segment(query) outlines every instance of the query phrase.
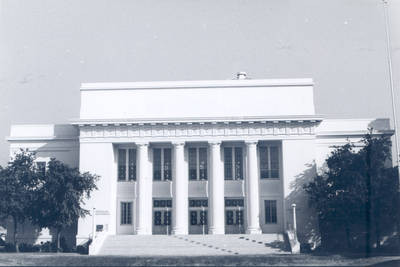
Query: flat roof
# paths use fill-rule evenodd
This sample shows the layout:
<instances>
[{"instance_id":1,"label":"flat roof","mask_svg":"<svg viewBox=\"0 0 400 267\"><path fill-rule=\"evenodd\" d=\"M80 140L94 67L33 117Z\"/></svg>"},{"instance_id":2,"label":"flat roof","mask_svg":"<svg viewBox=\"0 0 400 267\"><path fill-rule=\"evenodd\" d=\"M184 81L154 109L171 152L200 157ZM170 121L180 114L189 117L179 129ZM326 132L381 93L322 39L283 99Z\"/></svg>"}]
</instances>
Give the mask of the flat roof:
<instances>
[{"instance_id":1,"label":"flat roof","mask_svg":"<svg viewBox=\"0 0 400 267\"><path fill-rule=\"evenodd\" d=\"M314 86L313 78L300 78L298 79L246 79L236 80L238 79L230 80L212 80L190 81L160 81L138 82L104 82L82 83L80 89L81 91L92 90L113 90L136 89L155 89L186 88L201 88L224 87L264 87L275 86L273 87L282 86Z\"/></svg>"}]
</instances>

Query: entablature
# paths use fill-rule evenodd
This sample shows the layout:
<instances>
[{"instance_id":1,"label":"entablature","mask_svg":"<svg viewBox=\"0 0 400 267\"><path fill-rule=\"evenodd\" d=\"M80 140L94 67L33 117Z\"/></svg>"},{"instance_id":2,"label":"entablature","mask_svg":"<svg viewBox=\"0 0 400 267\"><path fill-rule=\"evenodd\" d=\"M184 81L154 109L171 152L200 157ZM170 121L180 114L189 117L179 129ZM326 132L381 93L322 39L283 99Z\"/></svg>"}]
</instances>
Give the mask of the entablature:
<instances>
[{"instance_id":1,"label":"entablature","mask_svg":"<svg viewBox=\"0 0 400 267\"><path fill-rule=\"evenodd\" d=\"M262 118L226 118L223 120L213 119L215 120L190 120L148 121L86 121L78 121L72 123L78 125L80 130L80 141L95 139L97 140L104 139L127 138L144 139L174 139L179 138L193 139L207 137L218 137L224 139L246 139L243 137L253 137L300 136L314 136L317 125L321 122L322 118L318 117L286 118Z\"/></svg>"}]
</instances>

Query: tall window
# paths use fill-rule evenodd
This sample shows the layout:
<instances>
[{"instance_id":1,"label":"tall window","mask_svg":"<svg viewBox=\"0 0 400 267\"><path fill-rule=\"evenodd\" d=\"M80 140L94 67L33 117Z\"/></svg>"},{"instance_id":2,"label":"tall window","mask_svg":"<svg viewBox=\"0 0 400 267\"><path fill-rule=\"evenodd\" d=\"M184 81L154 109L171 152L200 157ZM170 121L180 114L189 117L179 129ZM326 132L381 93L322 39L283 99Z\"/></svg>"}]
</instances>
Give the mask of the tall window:
<instances>
[{"instance_id":1,"label":"tall window","mask_svg":"<svg viewBox=\"0 0 400 267\"><path fill-rule=\"evenodd\" d=\"M266 200L264 201L265 209L265 223L268 224L276 224L277 222L277 201L275 200Z\"/></svg>"},{"instance_id":2,"label":"tall window","mask_svg":"<svg viewBox=\"0 0 400 267\"><path fill-rule=\"evenodd\" d=\"M136 149L119 149L118 152L118 181L124 181L128 180L131 181L135 181L136 179Z\"/></svg>"},{"instance_id":3,"label":"tall window","mask_svg":"<svg viewBox=\"0 0 400 267\"><path fill-rule=\"evenodd\" d=\"M207 180L207 148L189 148L189 179L192 180Z\"/></svg>"},{"instance_id":4,"label":"tall window","mask_svg":"<svg viewBox=\"0 0 400 267\"><path fill-rule=\"evenodd\" d=\"M243 152L242 147L225 147L224 150L224 168L225 180L242 180L243 178Z\"/></svg>"},{"instance_id":5,"label":"tall window","mask_svg":"<svg viewBox=\"0 0 400 267\"><path fill-rule=\"evenodd\" d=\"M260 166L260 175L261 179L276 178L280 178L280 173L279 154L279 150L277 146L260 146L259 150Z\"/></svg>"},{"instance_id":6,"label":"tall window","mask_svg":"<svg viewBox=\"0 0 400 267\"><path fill-rule=\"evenodd\" d=\"M168 180L172 180L172 161L171 148L154 148L153 151L153 179L156 180L161 181Z\"/></svg>"},{"instance_id":7,"label":"tall window","mask_svg":"<svg viewBox=\"0 0 400 267\"><path fill-rule=\"evenodd\" d=\"M131 225L132 223L132 202L121 202L121 225Z\"/></svg>"}]
</instances>

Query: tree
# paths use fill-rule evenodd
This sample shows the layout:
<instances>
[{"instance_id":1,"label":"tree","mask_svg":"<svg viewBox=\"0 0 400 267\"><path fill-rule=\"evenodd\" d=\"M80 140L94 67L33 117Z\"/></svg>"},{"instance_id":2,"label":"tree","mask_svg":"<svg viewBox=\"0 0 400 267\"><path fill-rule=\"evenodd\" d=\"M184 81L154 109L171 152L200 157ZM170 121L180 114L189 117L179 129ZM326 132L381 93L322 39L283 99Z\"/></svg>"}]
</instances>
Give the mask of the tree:
<instances>
[{"instance_id":1,"label":"tree","mask_svg":"<svg viewBox=\"0 0 400 267\"><path fill-rule=\"evenodd\" d=\"M17 233L18 235L18 223L24 223L29 217L34 192L38 184L38 177L36 174L34 161L35 157L34 153L22 150L8 163L8 165L4 168L0 168L0 216L4 218L12 217L14 230L13 233L13 243L15 247L18 253Z\"/></svg>"},{"instance_id":2,"label":"tree","mask_svg":"<svg viewBox=\"0 0 400 267\"><path fill-rule=\"evenodd\" d=\"M32 219L34 223L43 228L46 227L56 229L56 236L57 250L60 251L60 235L62 230L76 222L78 218L87 215L89 211L81 207L84 202L84 197L89 198L91 191L97 189L95 182L99 179L97 175L93 175L87 172L81 174L77 168L71 168L67 165L53 158L49 161L46 172L42 177L42 182L35 196L33 212L34 211Z\"/></svg>"},{"instance_id":3,"label":"tree","mask_svg":"<svg viewBox=\"0 0 400 267\"><path fill-rule=\"evenodd\" d=\"M374 230L376 246L379 250L383 224L386 227L399 219L398 215L399 209L397 204L398 202L398 180L396 168L387 168L388 163L391 159L391 143L388 137L383 138L374 138L370 132L363 139L364 146L360 152L361 157L367 159L365 160L366 178L366 188L367 192L365 216L366 218L366 251L369 255L370 250L372 231Z\"/></svg>"},{"instance_id":4,"label":"tree","mask_svg":"<svg viewBox=\"0 0 400 267\"><path fill-rule=\"evenodd\" d=\"M399 206L393 204L398 202L398 180L395 169L389 166L391 161L391 145L389 137L383 136L375 137L369 132L362 140L362 147L356 148L354 144L349 143L334 150L326 161L327 168L325 172L318 176L310 183L304 186L309 196L310 204L315 207L318 213L321 235L321 240L324 246L331 245L338 247L342 246L340 242L343 236L346 241L347 248L355 248L353 242L359 242L364 235L366 253L369 254L372 241L371 237L374 229L376 247L380 247L383 229L387 231L394 228L398 214Z\"/></svg>"}]
</instances>

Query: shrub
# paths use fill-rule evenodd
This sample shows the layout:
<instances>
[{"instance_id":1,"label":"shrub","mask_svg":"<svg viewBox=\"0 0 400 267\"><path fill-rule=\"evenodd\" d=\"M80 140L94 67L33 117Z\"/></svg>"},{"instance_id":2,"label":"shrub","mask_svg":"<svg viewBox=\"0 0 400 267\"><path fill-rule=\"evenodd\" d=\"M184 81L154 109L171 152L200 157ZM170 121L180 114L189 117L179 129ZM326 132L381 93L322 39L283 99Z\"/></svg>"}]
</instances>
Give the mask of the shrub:
<instances>
[{"instance_id":1,"label":"shrub","mask_svg":"<svg viewBox=\"0 0 400 267\"><path fill-rule=\"evenodd\" d=\"M16 252L16 248L14 244L10 243L6 243L4 247L4 251L7 252Z\"/></svg>"},{"instance_id":2,"label":"shrub","mask_svg":"<svg viewBox=\"0 0 400 267\"><path fill-rule=\"evenodd\" d=\"M56 244L52 242L48 241L44 243L40 246L40 250L43 252L57 252L57 244Z\"/></svg>"},{"instance_id":3,"label":"shrub","mask_svg":"<svg viewBox=\"0 0 400 267\"><path fill-rule=\"evenodd\" d=\"M61 237L60 240L60 247L62 252L72 252L72 250L68 245L66 240L65 237Z\"/></svg>"},{"instance_id":4,"label":"shrub","mask_svg":"<svg viewBox=\"0 0 400 267\"><path fill-rule=\"evenodd\" d=\"M40 247L39 245L35 245L24 243L23 243L19 245L19 248L20 252L38 252L40 251Z\"/></svg>"},{"instance_id":5,"label":"shrub","mask_svg":"<svg viewBox=\"0 0 400 267\"><path fill-rule=\"evenodd\" d=\"M300 253L311 253L312 249L311 251L311 244L307 243L301 243L300 246Z\"/></svg>"},{"instance_id":6,"label":"shrub","mask_svg":"<svg viewBox=\"0 0 400 267\"><path fill-rule=\"evenodd\" d=\"M89 254L89 247L92 241L91 239L89 240L85 243L82 245L78 245L76 248L76 252L80 254L87 254L85 255Z\"/></svg>"},{"instance_id":7,"label":"shrub","mask_svg":"<svg viewBox=\"0 0 400 267\"><path fill-rule=\"evenodd\" d=\"M88 252L88 247L87 247L83 245L78 245L76 248L76 252L80 254L86 254L87 256Z\"/></svg>"}]
</instances>

